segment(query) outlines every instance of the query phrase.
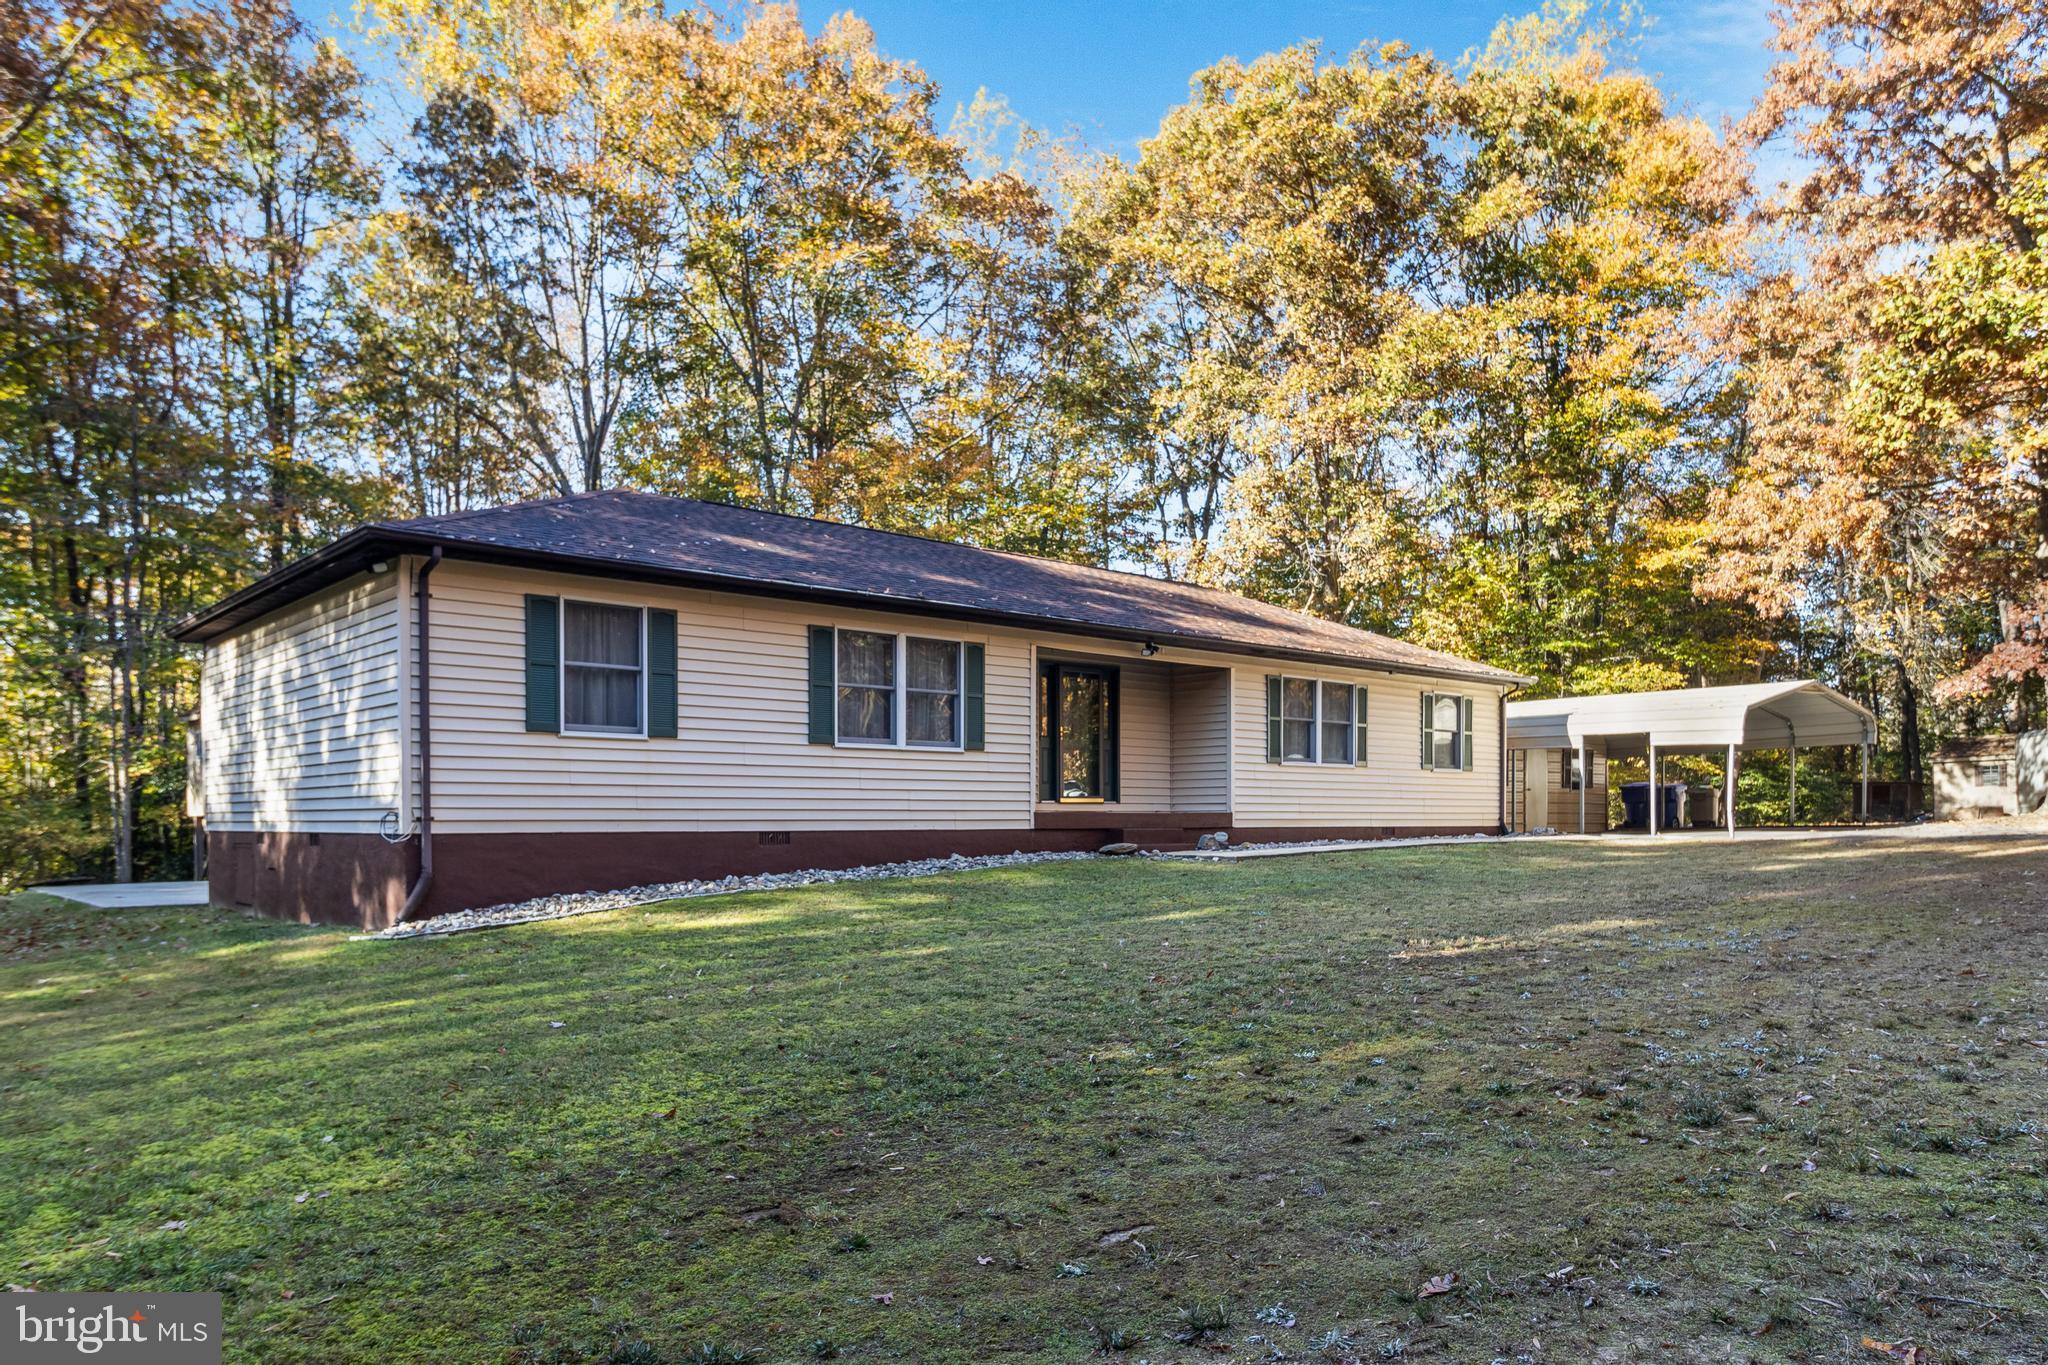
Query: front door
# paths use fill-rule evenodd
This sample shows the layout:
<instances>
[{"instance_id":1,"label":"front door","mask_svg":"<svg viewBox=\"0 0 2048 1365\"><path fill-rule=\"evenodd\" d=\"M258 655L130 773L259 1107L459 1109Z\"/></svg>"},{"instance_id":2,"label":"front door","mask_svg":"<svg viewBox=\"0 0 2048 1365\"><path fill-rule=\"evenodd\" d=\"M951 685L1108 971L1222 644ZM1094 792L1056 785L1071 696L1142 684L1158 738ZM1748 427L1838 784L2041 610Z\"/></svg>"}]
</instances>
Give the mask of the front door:
<instances>
[{"instance_id":1,"label":"front door","mask_svg":"<svg viewBox=\"0 0 2048 1365\"><path fill-rule=\"evenodd\" d=\"M1041 675L1041 800L1085 804L1117 800L1117 670L1105 667L1054 663L1045 665Z\"/></svg>"}]
</instances>

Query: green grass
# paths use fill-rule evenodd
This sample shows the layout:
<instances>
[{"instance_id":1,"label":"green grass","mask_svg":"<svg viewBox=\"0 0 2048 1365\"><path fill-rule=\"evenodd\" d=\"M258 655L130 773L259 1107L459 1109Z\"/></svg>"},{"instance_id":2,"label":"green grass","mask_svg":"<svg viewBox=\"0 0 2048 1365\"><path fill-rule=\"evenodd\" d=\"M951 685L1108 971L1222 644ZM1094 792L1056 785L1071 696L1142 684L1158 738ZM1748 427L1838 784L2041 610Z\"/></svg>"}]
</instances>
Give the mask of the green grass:
<instances>
[{"instance_id":1,"label":"green grass","mask_svg":"<svg viewBox=\"0 0 2048 1365\"><path fill-rule=\"evenodd\" d=\"M91 910L20 897L0 919L0 1280L37 1288L217 1289L226 1295L229 1359L308 1362L887 1359L1259 1359L1584 1360L1874 1360L1860 1339L1919 1340L1941 1361L2039 1360L2048 1329L2047 855L2038 842L1926 840L1664 845L1623 841L1401 850L1222 866L1126 862L1064 864L672 904L440 941L372 943L215 912Z\"/></svg>"}]
</instances>

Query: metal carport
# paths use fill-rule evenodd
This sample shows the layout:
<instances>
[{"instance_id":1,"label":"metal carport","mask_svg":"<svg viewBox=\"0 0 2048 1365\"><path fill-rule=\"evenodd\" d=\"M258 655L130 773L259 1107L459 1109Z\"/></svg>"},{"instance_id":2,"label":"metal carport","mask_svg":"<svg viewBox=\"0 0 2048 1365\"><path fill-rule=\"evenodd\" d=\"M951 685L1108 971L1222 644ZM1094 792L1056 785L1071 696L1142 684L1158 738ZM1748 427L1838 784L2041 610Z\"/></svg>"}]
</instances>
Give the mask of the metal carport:
<instances>
[{"instance_id":1,"label":"metal carport","mask_svg":"<svg viewBox=\"0 0 2048 1365\"><path fill-rule=\"evenodd\" d=\"M1660 755L1676 752L1725 754L1725 823L1731 836L1735 831L1734 796L1740 751L1781 748L1791 753L1791 800L1787 815L1795 820L1798 748L1850 744L1861 746L1859 813L1869 818L1869 755L1877 734L1876 717L1863 706L1815 680L1795 681L1512 702L1507 704L1507 744L1510 749L1577 749L1581 773L1587 773L1587 742L1601 740L1608 758L1646 756L1653 794L1657 791ZM1579 830L1586 830L1586 779L1579 784ZM1656 834L1660 800L1649 802L1649 833Z\"/></svg>"}]
</instances>

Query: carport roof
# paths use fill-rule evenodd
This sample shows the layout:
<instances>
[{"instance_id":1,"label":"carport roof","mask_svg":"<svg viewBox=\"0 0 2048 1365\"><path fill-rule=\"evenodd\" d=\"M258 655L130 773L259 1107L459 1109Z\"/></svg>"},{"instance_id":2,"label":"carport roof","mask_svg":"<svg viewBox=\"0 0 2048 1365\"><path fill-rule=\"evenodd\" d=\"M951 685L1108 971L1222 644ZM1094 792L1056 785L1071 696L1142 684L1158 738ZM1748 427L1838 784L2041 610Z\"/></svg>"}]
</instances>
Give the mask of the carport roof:
<instances>
[{"instance_id":1,"label":"carport roof","mask_svg":"<svg viewBox=\"0 0 2048 1365\"><path fill-rule=\"evenodd\" d=\"M1508 743L1514 748L1577 748L1583 739L1606 739L1609 754L1640 753L1648 742L1663 750L1721 750L1731 743L1744 750L1858 744L1876 740L1876 719L1868 709L1812 679L1781 682L1513 702L1507 704Z\"/></svg>"}]
</instances>

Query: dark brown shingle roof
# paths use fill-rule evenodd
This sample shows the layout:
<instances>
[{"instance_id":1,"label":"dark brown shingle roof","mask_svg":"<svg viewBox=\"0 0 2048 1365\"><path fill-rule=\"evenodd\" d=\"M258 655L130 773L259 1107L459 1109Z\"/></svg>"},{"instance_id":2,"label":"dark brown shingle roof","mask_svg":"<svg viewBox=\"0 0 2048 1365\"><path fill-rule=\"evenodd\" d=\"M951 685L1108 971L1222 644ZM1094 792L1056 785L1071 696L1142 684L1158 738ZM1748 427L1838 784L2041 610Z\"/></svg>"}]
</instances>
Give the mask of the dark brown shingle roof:
<instances>
[{"instance_id":1,"label":"dark brown shingle roof","mask_svg":"<svg viewBox=\"0 0 2048 1365\"><path fill-rule=\"evenodd\" d=\"M358 558L376 544L404 550L439 543L447 554L802 598L857 599L929 614L1039 625L1093 634L1500 682L1521 681L1516 674L1220 591L1143 576L824 521L627 491L602 492L366 526L321 554L358 541ZM257 604L265 585L307 572L322 556L315 556L196 616L180 630L185 638L202 639L290 598Z\"/></svg>"}]
</instances>

